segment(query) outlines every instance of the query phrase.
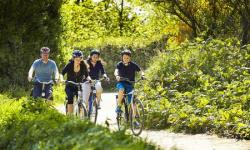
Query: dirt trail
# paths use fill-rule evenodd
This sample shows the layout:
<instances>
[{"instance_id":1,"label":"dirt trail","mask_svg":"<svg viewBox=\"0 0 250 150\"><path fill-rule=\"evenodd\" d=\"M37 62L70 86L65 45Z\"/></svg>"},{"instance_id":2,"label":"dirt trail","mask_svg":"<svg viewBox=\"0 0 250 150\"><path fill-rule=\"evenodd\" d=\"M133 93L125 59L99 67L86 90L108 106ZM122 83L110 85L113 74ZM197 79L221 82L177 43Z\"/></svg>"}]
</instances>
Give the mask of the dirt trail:
<instances>
[{"instance_id":1,"label":"dirt trail","mask_svg":"<svg viewBox=\"0 0 250 150\"><path fill-rule=\"evenodd\" d=\"M189 135L178 133L173 133L163 130L158 131L154 131L144 130L140 136L141 137L158 145L162 148L166 150L170 150L174 148L176 148L179 150L250 150L250 141L238 141L234 139L218 138L215 134L214 136L204 135L206 134ZM105 121L108 120L109 123L112 130L117 130L116 120L115 119L116 115L115 110L116 105L115 98L115 94L113 93L104 93L102 96L101 109L100 109L97 121L98 124L105 125ZM58 106L57 108L60 112L64 113L64 106Z\"/></svg>"}]
</instances>

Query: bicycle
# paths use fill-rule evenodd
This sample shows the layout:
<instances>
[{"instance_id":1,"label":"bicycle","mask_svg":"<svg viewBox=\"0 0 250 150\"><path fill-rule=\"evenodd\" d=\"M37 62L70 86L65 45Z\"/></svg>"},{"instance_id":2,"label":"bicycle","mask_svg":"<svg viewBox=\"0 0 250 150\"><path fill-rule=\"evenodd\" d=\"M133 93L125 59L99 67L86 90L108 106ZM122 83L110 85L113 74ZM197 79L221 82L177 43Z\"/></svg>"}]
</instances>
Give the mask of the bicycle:
<instances>
[{"instance_id":1,"label":"bicycle","mask_svg":"<svg viewBox=\"0 0 250 150\"><path fill-rule=\"evenodd\" d=\"M73 114L80 118L80 119L84 119L87 118L87 109L82 97L82 85L85 83L78 83L71 81L65 81L66 84L71 84L77 87L77 95L76 93L73 99ZM68 111L67 108L68 100L65 101L65 105L66 115ZM88 82L87 80L86 82Z\"/></svg>"},{"instance_id":2,"label":"bicycle","mask_svg":"<svg viewBox=\"0 0 250 150\"><path fill-rule=\"evenodd\" d=\"M128 93L124 93L123 95L122 103L124 107L124 114L123 112L119 113L117 113L117 118L116 116L118 128L120 130L126 129L126 127L129 123L133 134L136 136L140 135L143 129L144 125L144 107L142 103L136 96L136 90L132 90L132 91ZM121 78L120 81L124 81L133 84L138 82L143 79L141 79L136 81L130 81L129 79L125 78ZM128 95L132 95L130 104L129 102L128 104ZM116 102L118 98L118 95L116 95ZM135 122L137 123L139 124L135 124Z\"/></svg>"},{"instance_id":3,"label":"bicycle","mask_svg":"<svg viewBox=\"0 0 250 150\"><path fill-rule=\"evenodd\" d=\"M49 95L47 99L46 97L45 90L45 86L52 85L53 85L54 81L53 83L53 80L51 80L47 82L42 82L38 79L34 80L35 79L32 80L34 84L37 84L38 83L42 85L42 91L40 96L38 97L45 98L47 100L53 100L52 94ZM33 96L33 92L34 88L32 88L31 93L30 95Z\"/></svg>"},{"instance_id":4,"label":"bicycle","mask_svg":"<svg viewBox=\"0 0 250 150\"><path fill-rule=\"evenodd\" d=\"M89 120L95 124L96 124L98 113L99 105L100 101L98 104L96 93L96 89L95 87L96 83L103 81L106 78L102 78L99 80L92 80L91 83L91 91L89 99L89 105L88 116Z\"/></svg>"}]
</instances>

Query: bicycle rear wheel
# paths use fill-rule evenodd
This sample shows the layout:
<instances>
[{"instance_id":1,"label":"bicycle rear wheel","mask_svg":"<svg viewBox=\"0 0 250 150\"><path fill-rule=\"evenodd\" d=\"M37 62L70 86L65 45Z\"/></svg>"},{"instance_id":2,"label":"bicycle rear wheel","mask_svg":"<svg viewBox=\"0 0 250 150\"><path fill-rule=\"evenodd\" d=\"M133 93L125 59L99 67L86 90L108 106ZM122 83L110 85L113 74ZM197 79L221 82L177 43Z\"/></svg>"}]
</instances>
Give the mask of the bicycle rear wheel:
<instances>
[{"instance_id":1,"label":"bicycle rear wheel","mask_svg":"<svg viewBox=\"0 0 250 150\"><path fill-rule=\"evenodd\" d=\"M140 135L144 127L144 107L141 101L137 99L134 99L133 104L131 104L130 109L130 123L131 129L134 135L136 136Z\"/></svg>"},{"instance_id":2,"label":"bicycle rear wheel","mask_svg":"<svg viewBox=\"0 0 250 150\"><path fill-rule=\"evenodd\" d=\"M81 119L86 119L87 117L87 111L86 106L81 103L79 103L78 106L77 113L77 117L79 117Z\"/></svg>"}]
</instances>

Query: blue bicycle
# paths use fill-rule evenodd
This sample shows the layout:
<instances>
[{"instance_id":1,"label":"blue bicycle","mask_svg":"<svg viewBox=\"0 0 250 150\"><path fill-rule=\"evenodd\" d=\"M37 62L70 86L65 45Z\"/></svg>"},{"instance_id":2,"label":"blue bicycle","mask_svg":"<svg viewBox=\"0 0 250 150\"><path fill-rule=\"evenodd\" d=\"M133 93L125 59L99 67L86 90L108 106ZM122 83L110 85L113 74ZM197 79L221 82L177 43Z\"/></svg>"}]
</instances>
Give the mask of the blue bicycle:
<instances>
[{"instance_id":1,"label":"blue bicycle","mask_svg":"<svg viewBox=\"0 0 250 150\"><path fill-rule=\"evenodd\" d=\"M106 78L103 78L99 80L92 80L90 84L91 86L91 91L89 99L88 112L88 117L90 121L96 124L96 120L97 121L99 105L96 94L96 89L95 87L96 83L100 82Z\"/></svg>"}]
</instances>

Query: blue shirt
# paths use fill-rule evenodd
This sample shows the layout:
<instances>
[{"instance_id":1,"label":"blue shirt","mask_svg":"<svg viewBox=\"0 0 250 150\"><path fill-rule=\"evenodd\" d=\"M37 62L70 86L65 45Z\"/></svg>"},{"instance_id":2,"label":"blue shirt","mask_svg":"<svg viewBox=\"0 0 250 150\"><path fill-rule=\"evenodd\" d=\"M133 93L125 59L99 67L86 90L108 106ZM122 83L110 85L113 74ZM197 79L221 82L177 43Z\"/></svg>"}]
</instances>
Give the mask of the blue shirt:
<instances>
[{"instance_id":1,"label":"blue shirt","mask_svg":"<svg viewBox=\"0 0 250 150\"><path fill-rule=\"evenodd\" d=\"M37 80L37 79L41 81L42 82L50 82L48 81L52 80L52 76L54 73L54 75L58 74L58 69L56 63L52 60L49 59L47 63L45 63L40 59L38 59L34 61L31 67L31 69L33 69L35 73L35 80Z\"/></svg>"}]
</instances>

